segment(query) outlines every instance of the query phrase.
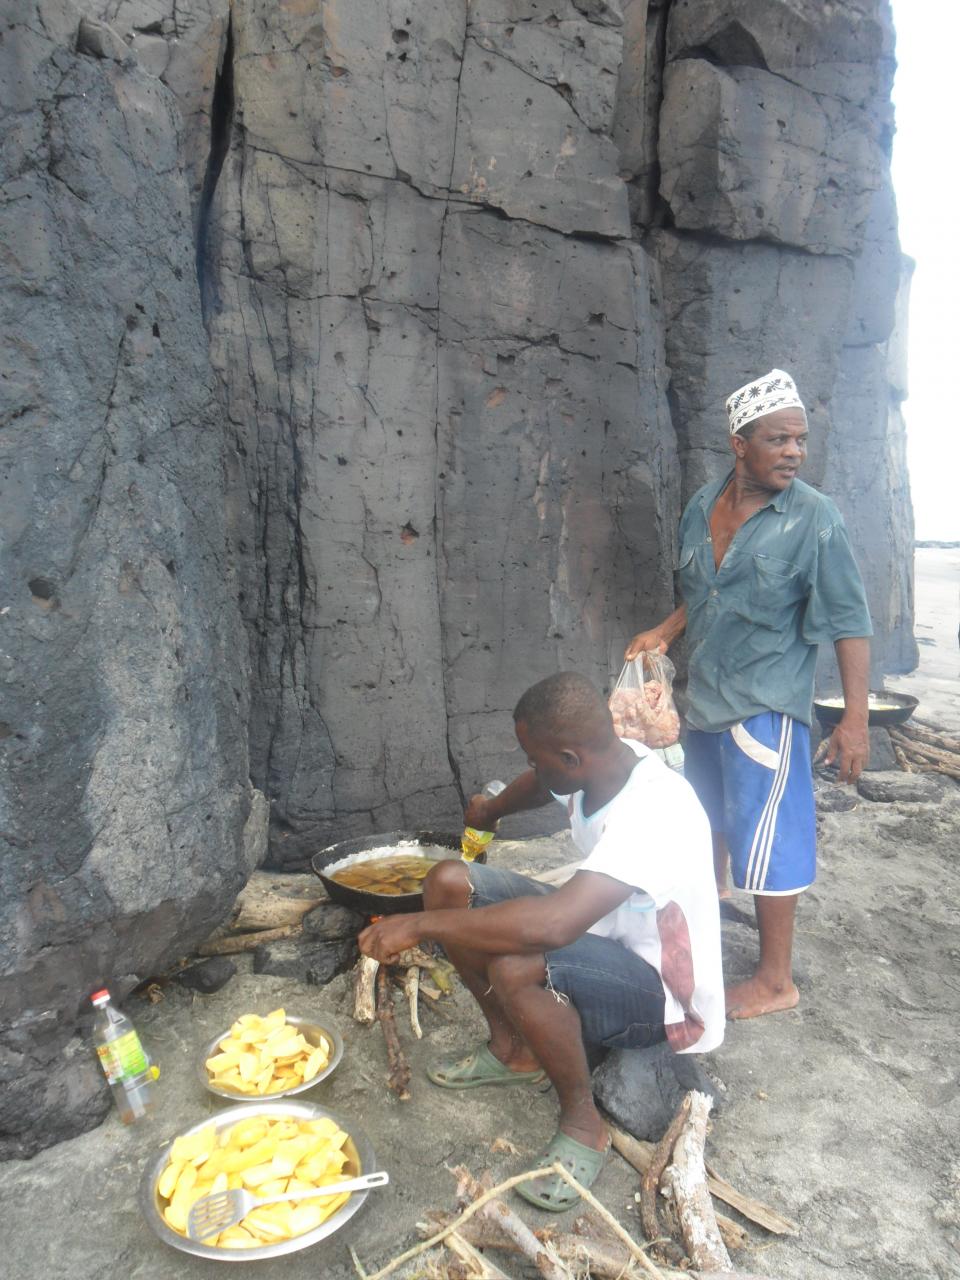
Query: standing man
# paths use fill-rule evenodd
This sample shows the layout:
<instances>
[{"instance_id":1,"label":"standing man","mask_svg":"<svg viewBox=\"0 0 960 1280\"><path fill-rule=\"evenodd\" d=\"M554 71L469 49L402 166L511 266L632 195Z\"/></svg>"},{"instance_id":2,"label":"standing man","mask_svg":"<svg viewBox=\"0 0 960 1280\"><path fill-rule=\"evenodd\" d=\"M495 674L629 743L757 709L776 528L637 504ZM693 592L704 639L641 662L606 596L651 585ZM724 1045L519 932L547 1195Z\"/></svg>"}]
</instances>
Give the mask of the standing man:
<instances>
[{"instance_id":1,"label":"standing man","mask_svg":"<svg viewBox=\"0 0 960 1280\"><path fill-rule=\"evenodd\" d=\"M732 393L726 402L734 467L722 480L704 485L688 503L680 523L679 583L683 604L655 628L634 637L626 651L627 660L652 649L662 652L686 629L688 646L686 773L711 819L718 890L725 897L728 860L737 887L754 894L761 949L754 976L726 990L727 1016L742 1018L793 1008L800 998L792 976L792 947L797 897L815 878L815 818L809 738L818 644L834 643L846 708L829 741L825 763L837 762L840 782L855 781L868 760L867 715L870 620L863 587L841 516L832 501L796 478L806 455L808 430L805 411L791 376L778 369Z\"/></svg>"},{"instance_id":2,"label":"standing man","mask_svg":"<svg viewBox=\"0 0 960 1280\"><path fill-rule=\"evenodd\" d=\"M563 671L528 689L514 710L515 732L531 767L495 798L473 797L465 813L466 823L491 830L502 817L559 800L567 807L573 840L586 859L573 878L556 890L506 869L455 860L442 861L425 877L423 913L385 916L359 934L362 952L384 962L404 948L430 940L441 943L488 1021L489 1039L466 1056L427 1073L437 1086L453 1090L538 1083L547 1075L555 1087L560 1107L558 1129L537 1165L561 1162L585 1187L593 1184L609 1146L608 1131L593 1101L586 1045L640 1049L665 1039L677 1053L709 1051L722 1041L724 1028L719 912L713 881L709 824L690 786L643 745L616 737L607 701L584 677ZM553 1173L516 1188L519 1194L544 1210L563 1211L579 1201L569 1184Z\"/></svg>"}]
</instances>

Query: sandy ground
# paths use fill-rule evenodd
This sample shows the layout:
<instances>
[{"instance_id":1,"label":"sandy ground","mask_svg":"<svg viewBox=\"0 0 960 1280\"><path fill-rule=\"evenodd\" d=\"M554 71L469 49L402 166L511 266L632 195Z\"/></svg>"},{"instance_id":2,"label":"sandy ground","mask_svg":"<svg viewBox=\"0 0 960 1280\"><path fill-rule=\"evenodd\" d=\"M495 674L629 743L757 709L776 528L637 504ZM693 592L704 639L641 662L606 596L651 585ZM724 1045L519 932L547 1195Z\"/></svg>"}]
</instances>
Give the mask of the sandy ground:
<instances>
[{"instance_id":1,"label":"sandy ground","mask_svg":"<svg viewBox=\"0 0 960 1280\"><path fill-rule=\"evenodd\" d=\"M918 643L920 660L918 670L906 676L888 678L885 683L888 688L920 697L917 715L923 720L955 732L960 732L960 645L957 640L960 627L960 548L918 548L915 553L915 635Z\"/></svg>"},{"instance_id":2,"label":"sandy ground","mask_svg":"<svg viewBox=\"0 0 960 1280\"><path fill-rule=\"evenodd\" d=\"M773 1205L801 1224L799 1237L777 1239L751 1227L752 1247L735 1257L738 1269L787 1280L839 1277L854 1280L955 1280L960 1274L960 1096L956 1031L960 1008L960 787L945 779L939 797L912 803L861 802L852 811L821 815L821 875L801 904L797 942L798 1010L728 1027L726 1041L703 1062L722 1090L722 1102L707 1148L714 1166L737 1186ZM520 1088L450 1093L432 1087L422 1075L426 1063L470 1047L480 1033L479 1021L464 993L423 1014L424 1040L401 1028L414 1068L413 1098L401 1105L384 1085L385 1055L380 1030L353 1025L346 978L319 989L243 971L218 994L204 998L170 985L162 1004L131 1004L131 1011L162 1070L157 1115L129 1130L112 1115L101 1128L27 1161L0 1165L0 1230L3 1275L13 1280L157 1279L222 1275L221 1264L189 1258L162 1245L142 1219L136 1200L141 1170L167 1139L222 1106L198 1083L194 1067L204 1044L241 1012L284 1004L290 1012L333 1019L345 1035L346 1051L339 1070L306 1096L366 1133L393 1182L374 1194L347 1229L312 1249L273 1262L246 1264L249 1277L342 1280L354 1275L346 1245L352 1244L370 1272L416 1239L415 1224L429 1206L453 1207L452 1164L508 1177L539 1152L555 1126L553 1093ZM949 618L919 612L918 635L939 637L913 686L928 707L957 706L956 578ZM610 1158L594 1189L609 1209L637 1235L636 1176L617 1156ZM496 859L522 870L562 864L574 855L567 836L532 841L496 841ZM724 924L725 965L733 980L750 971L757 935L747 923ZM936 582L924 580L918 600L948 595L960 552L934 554ZM522 1215L534 1226L554 1219L523 1204ZM490 1151L497 1137L509 1138L520 1155Z\"/></svg>"}]
</instances>

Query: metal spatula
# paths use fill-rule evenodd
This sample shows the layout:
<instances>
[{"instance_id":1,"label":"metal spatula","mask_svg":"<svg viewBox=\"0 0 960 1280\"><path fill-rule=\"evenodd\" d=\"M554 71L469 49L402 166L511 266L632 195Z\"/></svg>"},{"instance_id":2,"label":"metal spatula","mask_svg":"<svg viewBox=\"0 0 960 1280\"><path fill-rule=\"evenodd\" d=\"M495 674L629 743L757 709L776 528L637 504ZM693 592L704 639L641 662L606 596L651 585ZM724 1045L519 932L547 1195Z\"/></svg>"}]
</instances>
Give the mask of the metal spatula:
<instances>
[{"instance_id":1,"label":"metal spatula","mask_svg":"<svg viewBox=\"0 0 960 1280\"><path fill-rule=\"evenodd\" d=\"M390 1181L387 1171L379 1171L309 1190L260 1199L245 1189L230 1189L201 1198L190 1209L187 1220L187 1233L192 1240L203 1240L215 1235L240 1221L252 1210L258 1207L286 1201L293 1202L316 1197L328 1197L346 1192L354 1192L384 1185Z\"/></svg>"}]
</instances>

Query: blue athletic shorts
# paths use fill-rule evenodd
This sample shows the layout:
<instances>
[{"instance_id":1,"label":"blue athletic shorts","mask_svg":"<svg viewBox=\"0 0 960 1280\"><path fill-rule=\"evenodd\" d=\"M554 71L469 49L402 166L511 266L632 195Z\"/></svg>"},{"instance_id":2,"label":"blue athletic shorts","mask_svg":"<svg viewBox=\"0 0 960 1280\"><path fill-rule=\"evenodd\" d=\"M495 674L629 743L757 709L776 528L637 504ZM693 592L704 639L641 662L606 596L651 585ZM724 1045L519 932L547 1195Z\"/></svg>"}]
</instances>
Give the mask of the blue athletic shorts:
<instances>
[{"instance_id":1,"label":"blue athletic shorts","mask_svg":"<svg viewBox=\"0 0 960 1280\"><path fill-rule=\"evenodd\" d=\"M713 831L724 835L729 851L734 884L740 889L759 895L793 894L807 888L815 880L815 813L808 727L783 713L765 712L719 733L689 729L685 745L685 774L706 811Z\"/></svg>"},{"instance_id":2,"label":"blue athletic shorts","mask_svg":"<svg viewBox=\"0 0 960 1280\"><path fill-rule=\"evenodd\" d=\"M560 999L569 1000L579 1013L584 1044L618 1048L641 1048L664 1040L664 989L658 972L640 957L615 940L585 933L571 945L545 953L548 987ZM543 895L554 889L510 870L472 862L468 870L472 888L470 907L481 907L516 898Z\"/></svg>"}]
</instances>

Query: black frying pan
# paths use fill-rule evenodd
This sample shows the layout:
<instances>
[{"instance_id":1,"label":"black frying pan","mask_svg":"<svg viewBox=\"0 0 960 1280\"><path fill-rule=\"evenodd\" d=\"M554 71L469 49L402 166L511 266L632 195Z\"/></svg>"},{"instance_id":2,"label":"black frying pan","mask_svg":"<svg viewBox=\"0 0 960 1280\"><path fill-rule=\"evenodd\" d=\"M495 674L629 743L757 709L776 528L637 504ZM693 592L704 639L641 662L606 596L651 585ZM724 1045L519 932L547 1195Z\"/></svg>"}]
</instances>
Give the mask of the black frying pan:
<instances>
[{"instance_id":1,"label":"black frying pan","mask_svg":"<svg viewBox=\"0 0 960 1280\"><path fill-rule=\"evenodd\" d=\"M403 845L397 852L416 852L416 846L439 846L450 850L450 858L459 858L461 852L460 835L422 831L416 832L401 831L375 834L338 843L323 849L312 857L311 865L321 880L331 900L367 915L378 915L420 911L424 908L422 894L418 892L394 895L380 894L343 885L326 875L326 868L371 849Z\"/></svg>"},{"instance_id":2,"label":"black frying pan","mask_svg":"<svg viewBox=\"0 0 960 1280\"><path fill-rule=\"evenodd\" d=\"M870 696L887 705L882 708L868 706L868 725L887 725L904 723L912 716L918 704L918 699L911 695L883 691L885 692L872 692ZM821 726L836 725L842 717L845 709L843 705L827 705L818 699L814 701L814 710ZM833 696L842 698L842 693Z\"/></svg>"}]
</instances>

